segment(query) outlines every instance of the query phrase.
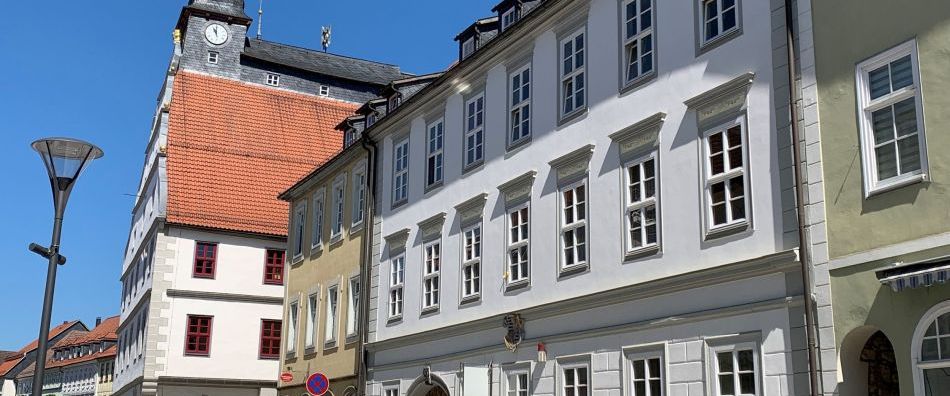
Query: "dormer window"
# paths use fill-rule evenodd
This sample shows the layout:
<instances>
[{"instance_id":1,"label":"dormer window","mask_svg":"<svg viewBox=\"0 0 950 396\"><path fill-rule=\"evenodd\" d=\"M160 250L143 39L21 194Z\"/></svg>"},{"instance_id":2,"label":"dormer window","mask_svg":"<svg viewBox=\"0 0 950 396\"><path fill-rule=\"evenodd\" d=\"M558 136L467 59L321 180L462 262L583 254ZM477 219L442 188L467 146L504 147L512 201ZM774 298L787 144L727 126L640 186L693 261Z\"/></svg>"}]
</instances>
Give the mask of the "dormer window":
<instances>
[{"instance_id":1,"label":"dormer window","mask_svg":"<svg viewBox=\"0 0 950 396\"><path fill-rule=\"evenodd\" d=\"M398 93L393 95L393 96L389 98L388 107L388 111L391 112L393 111L400 105L401 101L400 95Z\"/></svg>"},{"instance_id":2,"label":"dormer window","mask_svg":"<svg viewBox=\"0 0 950 396\"><path fill-rule=\"evenodd\" d=\"M279 86L280 80L280 75L271 73L268 73L266 79L266 84L272 86Z\"/></svg>"},{"instance_id":3,"label":"dormer window","mask_svg":"<svg viewBox=\"0 0 950 396\"><path fill-rule=\"evenodd\" d=\"M506 11L502 14L501 23L501 30L504 31L508 29L512 25L519 20L520 14L517 7L512 7Z\"/></svg>"},{"instance_id":4,"label":"dormer window","mask_svg":"<svg viewBox=\"0 0 950 396\"><path fill-rule=\"evenodd\" d=\"M356 128L350 127L351 128L347 128L344 134L344 146L347 147L353 143L357 139L359 135L357 132Z\"/></svg>"},{"instance_id":5,"label":"dormer window","mask_svg":"<svg viewBox=\"0 0 950 396\"><path fill-rule=\"evenodd\" d=\"M330 90L329 86L325 85L320 85L319 90L319 95L325 97L329 96L330 92Z\"/></svg>"},{"instance_id":6,"label":"dormer window","mask_svg":"<svg viewBox=\"0 0 950 396\"><path fill-rule=\"evenodd\" d=\"M462 60L468 57L475 52L475 41L474 37L470 37L463 42L462 47Z\"/></svg>"},{"instance_id":7,"label":"dormer window","mask_svg":"<svg viewBox=\"0 0 950 396\"><path fill-rule=\"evenodd\" d=\"M372 112L366 116L366 128L368 128L374 124L377 120L377 114L374 112Z\"/></svg>"}]
</instances>

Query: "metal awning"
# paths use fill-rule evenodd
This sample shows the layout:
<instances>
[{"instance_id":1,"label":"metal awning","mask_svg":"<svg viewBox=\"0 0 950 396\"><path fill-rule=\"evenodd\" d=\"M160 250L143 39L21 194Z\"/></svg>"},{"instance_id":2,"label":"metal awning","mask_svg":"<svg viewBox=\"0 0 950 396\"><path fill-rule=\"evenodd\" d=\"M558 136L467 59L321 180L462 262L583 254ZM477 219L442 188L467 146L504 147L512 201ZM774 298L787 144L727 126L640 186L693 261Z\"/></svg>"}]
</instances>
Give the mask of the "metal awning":
<instances>
[{"instance_id":1,"label":"metal awning","mask_svg":"<svg viewBox=\"0 0 950 396\"><path fill-rule=\"evenodd\" d=\"M934 285L947 283L950 279L950 257L943 258L910 264L897 263L882 269L876 270L877 277L882 284L890 286L895 292L899 292L903 290L922 287L929 287Z\"/></svg>"}]
</instances>

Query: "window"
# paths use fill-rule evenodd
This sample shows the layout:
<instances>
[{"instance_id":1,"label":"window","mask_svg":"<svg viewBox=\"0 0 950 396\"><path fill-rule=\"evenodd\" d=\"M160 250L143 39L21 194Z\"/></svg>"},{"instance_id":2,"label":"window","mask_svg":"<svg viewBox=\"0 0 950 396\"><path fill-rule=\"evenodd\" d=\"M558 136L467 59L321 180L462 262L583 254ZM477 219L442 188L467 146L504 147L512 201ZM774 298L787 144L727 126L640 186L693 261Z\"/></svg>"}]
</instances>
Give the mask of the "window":
<instances>
[{"instance_id":1,"label":"window","mask_svg":"<svg viewBox=\"0 0 950 396\"><path fill-rule=\"evenodd\" d=\"M376 112L374 111L372 112L366 116L366 128L368 128L373 125L376 121L378 116Z\"/></svg>"},{"instance_id":2,"label":"window","mask_svg":"<svg viewBox=\"0 0 950 396\"><path fill-rule=\"evenodd\" d=\"M657 176L656 171L656 158L652 155L646 159L626 166L626 202L625 209L627 244L627 253L634 252L646 248L658 246Z\"/></svg>"},{"instance_id":3,"label":"window","mask_svg":"<svg viewBox=\"0 0 950 396\"><path fill-rule=\"evenodd\" d=\"M319 95L325 97L329 96L330 92L330 87L326 85L320 85L319 88Z\"/></svg>"},{"instance_id":4,"label":"window","mask_svg":"<svg viewBox=\"0 0 950 396\"><path fill-rule=\"evenodd\" d=\"M422 306L423 310L438 308L440 293L440 279L441 255L441 243L438 241L427 243L424 247L423 282L423 299Z\"/></svg>"},{"instance_id":5,"label":"window","mask_svg":"<svg viewBox=\"0 0 950 396\"><path fill-rule=\"evenodd\" d=\"M947 374L947 370L950 370L950 313L947 309L948 302L943 302L929 310L918 324L914 335L912 359L916 364L914 376L915 388L915 394L923 394L927 396L934 396L942 394L942 390L950 389L950 378Z\"/></svg>"},{"instance_id":6,"label":"window","mask_svg":"<svg viewBox=\"0 0 950 396\"><path fill-rule=\"evenodd\" d=\"M407 200L408 196L408 176L409 154L409 140L407 138L394 144L393 187L393 196L392 201L394 206Z\"/></svg>"},{"instance_id":7,"label":"window","mask_svg":"<svg viewBox=\"0 0 950 396\"><path fill-rule=\"evenodd\" d=\"M865 190L867 195L921 180L927 169L924 129L916 47L916 41L910 41L858 65L858 87L859 114L864 167Z\"/></svg>"},{"instance_id":8,"label":"window","mask_svg":"<svg viewBox=\"0 0 950 396\"><path fill-rule=\"evenodd\" d=\"M278 359L280 352L281 330L281 320L262 320L260 346L260 350L259 354L261 359Z\"/></svg>"},{"instance_id":9,"label":"window","mask_svg":"<svg viewBox=\"0 0 950 396\"><path fill-rule=\"evenodd\" d=\"M480 262L482 253L481 250L481 225L476 225L463 231L463 249L462 272L462 300L466 299L476 297L480 294Z\"/></svg>"},{"instance_id":10,"label":"window","mask_svg":"<svg viewBox=\"0 0 950 396\"><path fill-rule=\"evenodd\" d=\"M359 277L355 277L349 280L349 298L347 302L348 310L346 329L346 333L348 337L355 336L357 333L359 321L360 293L360 282Z\"/></svg>"},{"instance_id":11,"label":"window","mask_svg":"<svg viewBox=\"0 0 950 396\"><path fill-rule=\"evenodd\" d=\"M568 365L562 368L561 374L562 396L589 396L589 391L588 386L589 382L588 373L588 368L586 364L580 365Z\"/></svg>"},{"instance_id":12,"label":"window","mask_svg":"<svg viewBox=\"0 0 950 396\"><path fill-rule=\"evenodd\" d=\"M705 188L706 190L708 230L746 223L748 210L748 201L746 197L747 185L745 165L745 135L743 122L735 122L708 131L705 138L706 168Z\"/></svg>"},{"instance_id":13,"label":"window","mask_svg":"<svg viewBox=\"0 0 950 396\"><path fill-rule=\"evenodd\" d=\"M194 264L193 273L193 277L198 278L209 278L213 279L215 275L216 259L217 244L208 242L197 242L196 244Z\"/></svg>"},{"instance_id":14,"label":"window","mask_svg":"<svg viewBox=\"0 0 950 396\"><path fill-rule=\"evenodd\" d=\"M462 59L466 58L475 52L475 41L474 37L470 37L463 42L462 47Z\"/></svg>"},{"instance_id":15,"label":"window","mask_svg":"<svg viewBox=\"0 0 950 396\"><path fill-rule=\"evenodd\" d=\"M484 128L484 95L481 93L466 102L465 119L465 137L464 148L465 146L464 161L465 167L471 166L479 162L483 159Z\"/></svg>"},{"instance_id":16,"label":"window","mask_svg":"<svg viewBox=\"0 0 950 396\"><path fill-rule=\"evenodd\" d=\"M353 172L353 186L352 221L352 226L357 226L363 223L365 201L366 173L365 167L361 167Z\"/></svg>"},{"instance_id":17,"label":"window","mask_svg":"<svg viewBox=\"0 0 950 396\"><path fill-rule=\"evenodd\" d=\"M388 112L391 112L395 110L401 103L401 99L400 95L397 93L395 94L389 98L388 103Z\"/></svg>"},{"instance_id":18,"label":"window","mask_svg":"<svg viewBox=\"0 0 950 396\"><path fill-rule=\"evenodd\" d=\"M293 255L294 259L301 258L303 253L303 246L306 209L306 204L302 202L297 205L295 210L293 226L294 224L293 235Z\"/></svg>"},{"instance_id":19,"label":"window","mask_svg":"<svg viewBox=\"0 0 950 396\"><path fill-rule=\"evenodd\" d=\"M208 356L210 352L210 345L212 330L212 316L188 315L187 318L188 323L186 333L185 354L189 355Z\"/></svg>"},{"instance_id":20,"label":"window","mask_svg":"<svg viewBox=\"0 0 950 396\"><path fill-rule=\"evenodd\" d=\"M325 336L324 338L326 343L333 343L336 339L338 296L339 286L330 286L327 290L325 329Z\"/></svg>"},{"instance_id":21,"label":"window","mask_svg":"<svg viewBox=\"0 0 950 396\"><path fill-rule=\"evenodd\" d=\"M717 348L713 349L715 362L713 369L715 373L715 395L720 396L759 395L757 373L757 359L754 347L750 344L739 345Z\"/></svg>"},{"instance_id":22,"label":"window","mask_svg":"<svg viewBox=\"0 0 950 396\"><path fill-rule=\"evenodd\" d=\"M660 396L664 395L664 379L662 359L658 353L652 353L628 356L628 365L631 396Z\"/></svg>"},{"instance_id":23,"label":"window","mask_svg":"<svg viewBox=\"0 0 950 396\"><path fill-rule=\"evenodd\" d=\"M346 129L344 136L344 147L348 147L358 139L360 135L356 128L351 127Z\"/></svg>"},{"instance_id":24,"label":"window","mask_svg":"<svg viewBox=\"0 0 950 396\"><path fill-rule=\"evenodd\" d=\"M280 75L269 73L268 73L266 77L266 84L272 86L279 86L280 80Z\"/></svg>"},{"instance_id":25,"label":"window","mask_svg":"<svg viewBox=\"0 0 950 396\"><path fill-rule=\"evenodd\" d=\"M737 0L700 0L702 9L702 44L706 44L728 34L738 29L738 13Z\"/></svg>"},{"instance_id":26,"label":"window","mask_svg":"<svg viewBox=\"0 0 950 396\"><path fill-rule=\"evenodd\" d=\"M266 258L265 262L264 283L266 284L279 285L283 285L283 276L285 257L285 252L282 250L268 249L265 254Z\"/></svg>"},{"instance_id":27,"label":"window","mask_svg":"<svg viewBox=\"0 0 950 396\"><path fill-rule=\"evenodd\" d=\"M392 388L388 388L384 390L384 396L399 396L399 391L398 387L394 387Z\"/></svg>"},{"instance_id":28,"label":"window","mask_svg":"<svg viewBox=\"0 0 950 396\"><path fill-rule=\"evenodd\" d=\"M508 274L508 284L516 284L528 281L529 277L529 208L527 203L509 210L507 217L508 221L507 244Z\"/></svg>"},{"instance_id":29,"label":"window","mask_svg":"<svg viewBox=\"0 0 950 396\"><path fill-rule=\"evenodd\" d=\"M587 257L586 240L586 185L582 182L566 188L561 191L561 205L562 209L561 228L562 270L569 269L586 264Z\"/></svg>"},{"instance_id":30,"label":"window","mask_svg":"<svg viewBox=\"0 0 950 396\"><path fill-rule=\"evenodd\" d=\"M331 231L331 241L341 237L343 230L344 215L345 193L344 187L345 185L345 178L342 178L333 184L332 206L333 204L333 219Z\"/></svg>"},{"instance_id":31,"label":"window","mask_svg":"<svg viewBox=\"0 0 950 396\"><path fill-rule=\"evenodd\" d=\"M531 132L531 70L529 66L525 66L510 75L510 89L511 91L509 144L514 144L520 142L530 136Z\"/></svg>"},{"instance_id":32,"label":"window","mask_svg":"<svg viewBox=\"0 0 950 396\"><path fill-rule=\"evenodd\" d=\"M391 260L390 283L389 316L392 318L401 316L403 311L403 291L405 271L405 255L404 253Z\"/></svg>"},{"instance_id":33,"label":"window","mask_svg":"<svg viewBox=\"0 0 950 396\"><path fill-rule=\"evenodd\" d=\"M529 389L529 380L527 371L508 372L505 378L506 382L506 390L507 388L506 396L527 396L530 394Z\"/></svg>"},{"instance_id":34,"label":"window","mask_svg":"<svg viewBox=\"0 0 950 396\"><path fill-rule=\"evenodd\" d=\"M324 211L324 191L322 187L314 195L312 199L313 204L312 213L312 224L311 245L311 249L319 248L322 244Z\"/></svg>"},{"instance_id":35,"label":"window","mask_svg":"<svg viewBox=\"0 0 950 396\"><path fill-rule=\"evenodd\" d=\"M502 21L501 30L503 31L507 29L519 19L519 13L517 7L513 7L505 11L502 15Z\"/></svg>"},{"instance_id":36,"label":"window","mask_svg":"<svg viewBox=\"0 0 950 396\"><path fill-rule=\"evenodd\" d=\"M319 298L319 293L313 293L308 296L307 317L305 339L305 348L310 349L314 347L315 343L315 327L317 323Z\"/></svg>"},{"instance_id":37,"label":"window","mask_svg":"<svg viewBox=\"0 0 950 396\"><path fill-rule=\"evenodd\" d=\"M219 53L214 51L209 51L208 54L207 62L210 64L217 64L218 62L219 57Z\"/></svg>"},{"instance_id":38,"label":"window","mask_svg":"<svg viewBox=\"0 0 950 396\"><path fill-rule=\"evenodd\" d=\"M622 39L624 55L624 85L630 84L653 72L655 56L654 50L655 44L654 25L653 0L625 0L623 4L623 35Z\"/></svg>"},{"instance_id":39,"label":"window","mask_svg":"<svg viewBox=\"0 0 950 396\"><path fill-rule=\"evenodd\" d=\"M298 302L295 301L290 304L289 308L290 312L289 311L290 322L287 329L287 344L286 348L289 353L293 353L296 349L296 344L298 317Z\"/></svg>"},{"instance_id":40,"label":"window","mask_svg":"<svg viewBox=\"0 0 950 396\"><path fill-rule=\"evenodd\" d=\"M444 121L441 119L428 126L427 142L426 186L428 187L436 185L442 182L443 178L443 157L444 135Z\"/></svg>"},{"instance_id":41,"label":"window","mask_svg":"<svg viewBox=\"0 0 950 396\"><path fill-rule=\"evenodd\" d=\"M585 49L585 29L581 28L561 41L561 113L562 117L570 115L586 106L585 75L586 68Z\"/></svg>"}]
</instances>

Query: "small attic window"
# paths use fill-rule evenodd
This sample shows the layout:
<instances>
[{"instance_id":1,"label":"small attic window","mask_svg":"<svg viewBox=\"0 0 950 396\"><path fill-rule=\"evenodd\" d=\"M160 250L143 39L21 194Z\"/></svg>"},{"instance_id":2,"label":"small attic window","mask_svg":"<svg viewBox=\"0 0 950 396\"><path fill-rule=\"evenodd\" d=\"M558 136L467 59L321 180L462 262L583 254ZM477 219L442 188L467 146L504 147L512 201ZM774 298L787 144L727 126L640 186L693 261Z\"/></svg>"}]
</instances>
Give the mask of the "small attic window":
<instances>
[{"instance_id":1,"label":"small attic window","mask_svg":"<svg viewBox=\"0 0 950 396\"><path fill-rule=\"evenodd\" d=\"M474 37L470 37L462 43L462 59L468 58L471 54L475 52L475 42Z\"/></svg>"},{"instance_id":2,"label":"small attic window","mask_svg":"<svg viewBox=\"0 0 950 396\"><path fill-rule=\"evenodd\" d=\"M503 12L501 20L501 30L503 31L508 29L512 25L517 22L520 16L517 7L513 7Z\"/></svg>"},{"instance_id":3,"label":"small attic window","mask_svg":"<svg viewBox=\"0 0 950 396\"><path fill-rule=\"evenodd\" d=\"M272 86L279 86L280 80L280 75L271 73L268 73L266 79L266 84Z\"/></svg>"},{"instance_id":4,"label":"small attic window","mask_svg":"<svg viewBox=\"0 0 950 396\"><path fill-rule=\"evenodd\" d=\"M372 125L376 122L377 118L377 116L375 112L371 112L371 113L367 115L366 122L366 128L370 127Z\"/></svg>"},{"instance_id":5,"label":"small attic window","mask_svg":"<svg viewBox=\"0 0 950 396\"><path fill-rule=\"evenodd\" d=\"M208 54L208 63L211 64L217 64L218 62L219 57L219 53L214 51L209 51Z\"/></svg>"},{"instance_id":6,"label":"small attic window","mask_svg":"<svg viewBox=\"0 0 950 396\"><path fill-rule=\"evenodd\" d=\"M399 93L395 94L389 98L388 107L388 112L392 112L394 110L400 105L401 102Z\"/></svg>"},{"instance_id":7,"label":"small attic window","mask_svg":"<svg viewBox=\"0 0 950 396\"><path fill-rule=\"evenodd\" d=\"M319 90L319 95L325 97L329 96L330 92L330 90L329 86L325 85L320 85Z\"/></svg>"}]
</instances>

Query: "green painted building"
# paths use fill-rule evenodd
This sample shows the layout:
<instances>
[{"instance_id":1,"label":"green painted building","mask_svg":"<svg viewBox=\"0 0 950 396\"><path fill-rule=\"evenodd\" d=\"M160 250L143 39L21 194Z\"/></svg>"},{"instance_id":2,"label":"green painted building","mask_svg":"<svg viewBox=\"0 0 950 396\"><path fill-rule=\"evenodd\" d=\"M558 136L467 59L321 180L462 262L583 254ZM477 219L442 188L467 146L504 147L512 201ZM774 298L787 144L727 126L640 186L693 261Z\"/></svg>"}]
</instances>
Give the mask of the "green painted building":
<instances>
[{"instance_id":1,"label":"green painted building","mask_svg":"<svg viewBox=\"0 0 950 396\"><path fill-rule=\"evenodd\" d=\"M814 268L823 391L827 394L858 395L950 395L950 110L950 2L943 0L813 0L800 2L799 30L802 126L807 166L807 218L810 255Z\"/></svg>"}]
</instances>

